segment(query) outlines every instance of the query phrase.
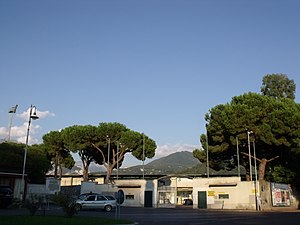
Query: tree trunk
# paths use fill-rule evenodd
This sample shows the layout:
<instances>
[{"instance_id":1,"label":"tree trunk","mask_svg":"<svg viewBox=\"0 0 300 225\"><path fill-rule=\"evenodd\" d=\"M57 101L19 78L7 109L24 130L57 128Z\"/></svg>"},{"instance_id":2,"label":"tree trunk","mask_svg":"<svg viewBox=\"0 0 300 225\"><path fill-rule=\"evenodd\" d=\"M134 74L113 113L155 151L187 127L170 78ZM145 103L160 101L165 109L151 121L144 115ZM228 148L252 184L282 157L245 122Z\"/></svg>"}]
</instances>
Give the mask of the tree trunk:
<instances>
[{"instance_id":1,"label":"tree trunk","mask_svg":"<svg viewBox=\"0 0 300 225\"><path fill-rule=\"evenodd\" d=\"M83 181L88 181L89 177L88 175L89 169L89 163L85 161L81 161L83 162Z\"/></svg>"},{"instance_id":2,"label":"tree trunk","mask_svg":"<svg viewBox=\"0 0 300 225\"><path fill-rule=\"evenodd\" d=\"M261 181L264 179L266 167L268 160L264 158L260 160L258 161L260 161L259 168L259 174L258 178L260 182Z\"/></svg>"},{"instance_id":3,"label":"tree trunk","mask_svg":"<svg viewBox=\"0 0 300 225\"><path fill-rule=\"evenodd\" d=\"M111 178L112 170L113 170L113 166L110 165L109 168L107 165L107 172L105 182L105 184L108 184L110 182Z\"/></svg>"},{"instance_id":4,"label":"tree trunk","mask_svg":"<svg viewBox=\"0 0 300 225\"><path fill-rule=\"evenodd\" d=\"M54 165L54 178L57 179L57 174L58 176L57 172L58 166L58 153L56 153L54 163L55 167Z\"/></svg>"},{"instance_id":5,"label":"tree trunk","mask_svg":"<svg viewBox=\"0 0 300 225\"><path fill-rule=\"evenodd\" d=\"M58 169L59 179L63 178L62 177L62 166L61 161L58 165Z\"/></svg>"}]
</instances>

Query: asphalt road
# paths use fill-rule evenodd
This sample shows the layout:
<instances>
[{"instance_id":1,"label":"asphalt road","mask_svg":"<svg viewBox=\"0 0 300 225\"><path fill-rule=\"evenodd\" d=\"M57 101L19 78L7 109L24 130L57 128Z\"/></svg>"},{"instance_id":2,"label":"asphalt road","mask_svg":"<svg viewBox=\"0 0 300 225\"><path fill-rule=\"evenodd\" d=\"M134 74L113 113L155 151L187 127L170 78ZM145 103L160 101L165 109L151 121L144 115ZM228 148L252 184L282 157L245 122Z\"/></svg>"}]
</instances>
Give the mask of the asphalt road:
<instances>
[{"instance_id":1,"label":"asphalt road","mask_svg":"<svg viewBox=\"0 0 300 225\"><path fill-rule=\"evenodd\" d=\"M139 208L121 207L120 214L120 219L127 219L133 221L137 224L142 225L156 225L160 224L167 225L180 225L178 224L187 225L300 225L300 211L289 211L285 210L277 211L260 212L252 211L240 211L218 210L205 210L193 209L189 207L185 208L166 209L146 208ZM84 210L86 211L81 211L74 217L81 216L105 217L116 218L118 217L115 211L107 212L96 210ZM28 214L27 209L0 209L0 215L7 215ZM62 209L54 207L46 210L46 214L51 215L62 215Z\"/></svg>"},{"instance_id":2,"label":"asphalt road","mask_svg":"<svg viewBox=\"0 0 300 225\"><path fill-rule=\"evenodd\" d=\"M300 211L277 211L267 212L245 211L211 210L203 210L188 208L163 209L147 208L129 208L121 208L120 213L120 219L129 219L141 225L154 225L158 224L171 225L176 225L180 224L185 225L257 225L300 225ZM77 215L94 215L106 217L116 218L116 212L88 211L82 211Z\"/></svg>"}]
</instances>

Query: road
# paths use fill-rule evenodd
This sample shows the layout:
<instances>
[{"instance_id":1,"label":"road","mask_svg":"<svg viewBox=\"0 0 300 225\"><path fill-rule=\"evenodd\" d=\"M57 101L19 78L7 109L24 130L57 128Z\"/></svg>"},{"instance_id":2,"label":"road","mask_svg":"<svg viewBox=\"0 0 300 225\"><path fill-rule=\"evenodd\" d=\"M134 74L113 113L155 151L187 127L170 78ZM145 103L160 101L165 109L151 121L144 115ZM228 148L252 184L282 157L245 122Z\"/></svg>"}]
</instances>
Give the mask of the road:
<instances>
[{"instance_id":1,"label":"road","mask_svg":"<svg viewBox=\"0 0 300 225\"><path fill-rule=\"evenodd\" d=\"M145 208L129 208L125 207L120 209L120 219L128 219L133 221L140 225L154 225L158 224L171 225L176 225L180 224L185 225L264 225L268 224L273 225L300 225L300 211L284 211L286 212L278 211L265 212L247 211L209 210L203 210L188 208L165 209ZM99 216L115 218L116 216L116 212L110 212L110 213L99 211L95 212L87 211L82 211L77 215L89 215L96 214Z\"/></svg>"},{"instance_id":2,"label":"road","mask_svg":"<svg viewBox=\"0 0 300 225\"><path fill-rule=\"evenodd\" d=\"M185 207L172 209L141 208L121 207L120 214L120 218L130 220L135 222L135 224L142 225L186 225L300 225L300 211L288 211L286 210L262 212L250 211L239 211L235 210L231 211L227 210L205 210L193 209L189 207ZM107 212L96 210L87 210L85 211L81 211L74 217L81 216L106 217L114 218L118 217L115 211ZM0 209L0 215L7 215L28 214L27 209ZM59 207L54 207L46 211L46 215L62 215L62 211Z\"/></svg>"}]
</instances>

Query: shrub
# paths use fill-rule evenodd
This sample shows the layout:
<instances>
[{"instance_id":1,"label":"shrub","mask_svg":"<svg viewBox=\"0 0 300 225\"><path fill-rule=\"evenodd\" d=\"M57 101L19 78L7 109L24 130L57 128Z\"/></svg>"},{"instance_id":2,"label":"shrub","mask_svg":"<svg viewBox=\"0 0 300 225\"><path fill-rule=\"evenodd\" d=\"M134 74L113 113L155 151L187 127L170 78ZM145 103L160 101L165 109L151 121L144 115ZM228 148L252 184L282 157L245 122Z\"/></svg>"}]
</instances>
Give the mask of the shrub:
<instances>
[{"instance_id":1,"label":"shrub","mask_svg":"<svg viewBox=\"0 0 300 225\"><path fill-rule=\"evenodd\" d=\"M72 217L75 213L76 215L77 211L75 207L75 203L74 199L71 195L59 193L55 194L57 195L52 196L52 201L58 205L61 206L64 212L67 217Z\"/></svg>"}]
</instances>

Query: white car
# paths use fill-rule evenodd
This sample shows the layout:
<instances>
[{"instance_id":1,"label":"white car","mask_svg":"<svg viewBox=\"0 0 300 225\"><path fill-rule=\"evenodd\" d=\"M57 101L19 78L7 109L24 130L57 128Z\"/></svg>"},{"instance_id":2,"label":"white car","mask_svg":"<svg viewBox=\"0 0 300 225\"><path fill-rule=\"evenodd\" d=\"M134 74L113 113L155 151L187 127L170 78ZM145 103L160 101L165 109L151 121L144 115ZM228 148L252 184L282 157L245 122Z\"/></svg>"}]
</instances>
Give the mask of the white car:
<instances>
[{"instance_id":1,"label":"white car","mask_svg":"<svg viewBox=\"0 0 300 225\"><path fill-rule=\"evenodd\" d=\"M75 203L75 209L78 211L84 209L102 209L108 212L115 208L117 203L116 199L112 196L105 195L99 194L88 194L85 196L81 195L80 198L77 199Z\"/></svg>"}]
</instances>

